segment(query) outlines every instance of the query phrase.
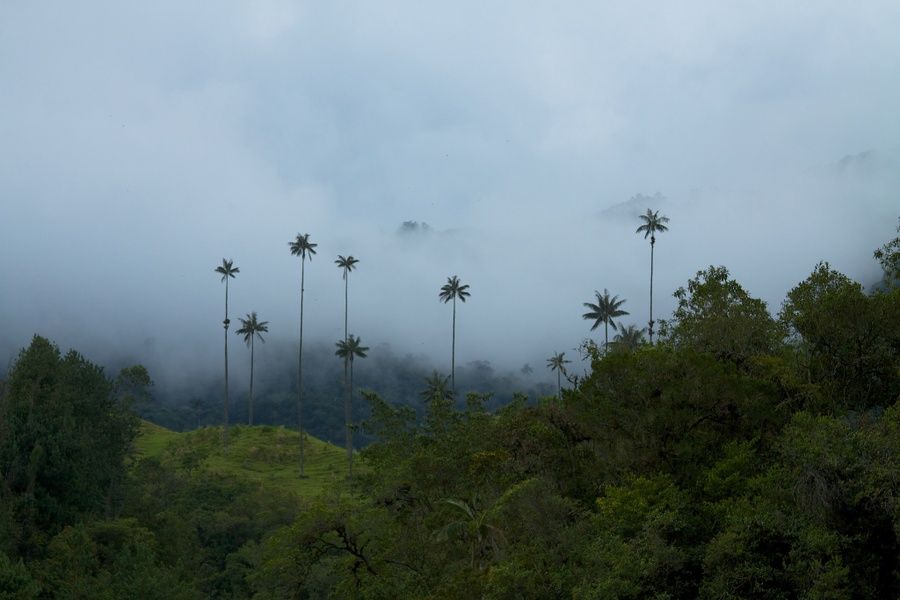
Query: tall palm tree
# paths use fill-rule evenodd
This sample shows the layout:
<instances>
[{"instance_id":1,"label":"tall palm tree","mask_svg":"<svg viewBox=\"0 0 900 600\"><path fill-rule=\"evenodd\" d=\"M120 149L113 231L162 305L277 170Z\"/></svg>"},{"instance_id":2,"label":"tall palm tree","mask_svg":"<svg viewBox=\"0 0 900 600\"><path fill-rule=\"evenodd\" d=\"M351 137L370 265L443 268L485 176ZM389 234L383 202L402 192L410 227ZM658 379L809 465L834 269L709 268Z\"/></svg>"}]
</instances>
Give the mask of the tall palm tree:
<instances>
[{"instance_id":1,"label":"tall palm tree","mask_svg":"<svg viewBox=\"0 0 900 600\"><path fill-rule=\"evenodd\" d=\"M228 339L227 332L229 327L230 321L228 317L228 287L229 279L235 278L235 274L239 273L239 268L233 265L233 260L227 260L223 258L221 266L216 267L215 272L221 274L221 281L225 281L225 317L223 322L225 331L225 339L224 352L225 362L224 401L223 449L227 453L228 439L229 407L228 374Z\"/></svg>"},{"instance_id":2,"label":"tall palm tree","mask_svg":"<svg viewBox=\"0 0 900 600\"><path fill-rule=\"evenodd\" d=\"M636 233L644 233L644 238L650 237L651 243L650 294L650 315L648 331L650 344L653 343L654 324L652 307L653 303L653 281L654 259L655 233L660 232L665 232L669 228L664 224L669 222L669 218L664 216L660 216L658 211L653 211L648 208L645 215L639 215L643 222L641 226L637 228Z\"/></svg>"},{"instance_id":3,"label":"tall palm tree","mask_svg":"<svg viewBox=\"0 0 900 600\"><path fill-rule=\"evenodd\" d=\"M620 329L620 333L615 336L612 343L615 350L630 352L639 348L644 341L643 335L644 329L639 329L632 324Z\"/></svg>"},{"instance_id":4,"label":"tall palm tree","mask_svg":"<svg viewBox=\"0 0 900 600\"><path fill-rule=\"evenodd\" d=\"M597 304L589 303L583 305L591 311L582 315L584 319L595 320L591 330L595 330L602 323L604 323L605 329L605 351L608 351L609 340L608 339L608 330L611 326L615 332L617 325L613 319L630 313L619 308L625 301L625 299L619 300L617 295L611 297L605 288L603 294L595 291L595 295L597 300Z\"/></svg>"},{"instance_id":5,"label":"tall palm tree","mask_svg":"<svg viewBox=\"0 0 900 600\"><path fill-rule=\"evenodd\" d=\"M304 300L305 282L305 263L307 259L311 260L316 253L317 244L309 242L309 233L302 235L298 233L294 241L288 243L292 255L301 257L300 304L300 331L298 361L298 426L300 438L300 477L305 477L303 421L302 366Z\"/></svg>"},{"instance_id":6,"label":"tall palm tree","mask_svg":"<svg viewBox=\"0 0 900 600\"><path fill-rule=\"evenodd\" d=\"M336 342L337 349L335 354L344 359L345 366L349 364L349 384L346 391L345 402L345 429L346 447L348 463L348 472L352 476L352 451L353 447L351 423L352 417L353 362L355 357L364 358L367 356L368 347L362 346L359 337L350 334L343 340Z\"/></svg>"},{"instance_id":7,"label":"tall palm tree","mask_svg":"<svg viewBox=\"0 0 900 600\"><path fill-rule=\"evenodd\" d=\"M268 331L268 321L258 321L257 313L254 311L247 315L246 319L240 317L242 327L235 332L238 335L242 335L245 343L249 346L251 351L250 372L250 383L248 413L248 424L253 426L253 395L255 340L258 337L263 344L265 341L261 334Z\"/></svg>"},{"instance_id":8,"label":"tall palm tree","mask_svg":"<svg viewBox=\"0 0 900 600\"><path fill-rule=\"evenodd\" d=\"M565 365L571 363L571 361L565 358L565 352L559 352L554 354L551 358L547 359L547 367L551 369L551 372L557 372L558 398L561 399L561 376L567 376L567 371Z\"/></svg>"},{"instance_id":9,"label":"tall palm tree","mask_svg":"<svg viewBox=\"0 0 900 600\"><path fill-rule=\"evenodd\" d=\"M342 275L345 282L345 308L344 331L344 340L347 341L348 331L348 288L349 274L355 267L355 265L360 261L351 255L346 256L338 255L338 259L333 262L344 271Z\"/></svg>"},{"instance_id":10,"label":"tall palm tree","mask_svg":"<svg viewBox=\"0 0 900 600\"><path fill-rule=\"evenodd\" d=\"M439 299L445 303L453 301L452 338L451 365L451 390L455 394L455 334L456 312L456 302L457 298L462 302L466 302L466 298L470 296L470 292L467 291L470 286L467 284L462 286L458 276L448 277L447 283L441 288L439 295Z\"/></svg>"},{"instance_id":11,"label":"tall palm tree","mask_svg":"<svg viewBox=\"0 0 900 600\"><path fill-rule=\"evenodd\" d=\"M561 375L566 373L565 365L572 362L569 360L565 359L565 352L560 352L554 354L551 358L547 360L547 365L552 371L556 371L558 382L558 399L561 399Z\"/></svg>"}]
</instances>

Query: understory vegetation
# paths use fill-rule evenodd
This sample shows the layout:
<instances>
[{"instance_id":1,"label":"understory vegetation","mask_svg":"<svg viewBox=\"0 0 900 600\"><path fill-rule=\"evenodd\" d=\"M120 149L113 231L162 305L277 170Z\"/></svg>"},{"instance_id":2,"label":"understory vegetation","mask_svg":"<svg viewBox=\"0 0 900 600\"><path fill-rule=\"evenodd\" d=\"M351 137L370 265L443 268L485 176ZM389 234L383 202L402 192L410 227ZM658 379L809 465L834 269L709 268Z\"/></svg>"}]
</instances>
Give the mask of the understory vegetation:
<instances>
[{"instance_id":1,"label":"understory vegetation","mask_svg":"<svg viewBox=\"0 0 900 600\"><path fill-rule=\"evenodd\" d=\"M886 277L871 293L824 262L790 291L776 316L720 266L707 268L675 292L676 310L658 326L658 342L630 347L587 345L593 368L578 384L534 403L521 396L497 409L484 393L455 397L447 387L430 387L417 410L364 390L371 414L362 427L373 441L359 452L352 478L345 477L342 450L311 438L306 447L307 478L299 478L296 431L270 426L231 428L227 451L216 427L178 434L137 420L130 408L145 392L150 377L140 366L125 370L114 379L73 351L65 354L39 336L20 354L0 392L0 598L583 598L896 598L900 596L900 295L895 239L878 252Z\"/></svg>"}]
</instances>

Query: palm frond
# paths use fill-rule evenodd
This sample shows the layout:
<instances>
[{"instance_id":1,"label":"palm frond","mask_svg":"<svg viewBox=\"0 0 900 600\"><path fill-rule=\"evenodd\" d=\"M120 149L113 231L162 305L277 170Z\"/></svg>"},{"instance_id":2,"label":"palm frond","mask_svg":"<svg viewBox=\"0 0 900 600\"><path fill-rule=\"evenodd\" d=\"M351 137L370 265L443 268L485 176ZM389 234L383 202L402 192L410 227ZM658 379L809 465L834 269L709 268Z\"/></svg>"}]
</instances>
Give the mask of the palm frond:
<instances>
[{"instance_id":1,"label":"palm frond","mask_svg":"<svg viewBox=\"0 0 900 600\"><path fill-rule=\"evenodd\" d=\"M464 302L471 294L468 290L469 286L468 284L462 285L458 277L455 275L448 278L447 283L441 287L441 290L439 294L439 299L445 303L457 298Z\"/></svg>"},{"instance_id":2,"label":"palm frond","mask_svg":"<svg viewBox=\"0 0 900 600\"><path fill-rule=\"evenodd\" d=\"M214 269L214 273L215 272L222 275L221 280L225 282L226 278L235 278L235 274L239 273L239 268L233 265L233 260L227 260L223 258L222 260L222 264Z\"/></svg>"},{"instance_id":3,"label":"palm frond","mask_svg":"<svg viewBox=\"0 0 900 600\"><path fill-rule=\"evenodd\" d=\"M316 248L318 244L312 243L309 240L309 234L307 233L302 235L298 233L294 241L288 243L290 248L291 254L296 256L300 256L303 261L308 257L311 262L312 256L316 254Z\"/></svg>"}]
</instances>

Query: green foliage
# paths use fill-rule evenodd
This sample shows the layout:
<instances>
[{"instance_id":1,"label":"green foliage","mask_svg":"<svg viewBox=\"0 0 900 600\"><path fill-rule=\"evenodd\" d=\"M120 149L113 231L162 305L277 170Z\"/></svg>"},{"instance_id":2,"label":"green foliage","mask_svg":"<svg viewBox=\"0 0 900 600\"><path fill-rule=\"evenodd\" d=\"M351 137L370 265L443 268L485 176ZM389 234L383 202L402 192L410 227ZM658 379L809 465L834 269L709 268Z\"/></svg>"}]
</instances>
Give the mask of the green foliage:
<instances>
[{"instance_id":1,"label":"green foliage","mask_svg":"<svg viewBox=\"0 0 900 600\"><path fill-rule=\"evenodd\" d=\"M156 555L156 546L153 534L130 519L125 519L76 525L66 528L50 541L46 558L35 564L35 570L50 593L50 597L72 599L108 599L143 598L151 600L200 598L200 596L183 587L172 570L160 564Z\"/></svg>"},{"instance_id":2,"label":"green foliage","mask_svg":"<svg viewBox=\"0 0 900 600\"><path fill-rule=\"evenodd\" d=\"M72 350L62 357L58 348L45 339L36 336L29 347L21 352L9 375L8 387L0 402L4 436L0 439L1 499L6 508L5 512L15 521L14 538L6 550L27 555L38 552L47 540L65 526L85 517L107 514L118 509L118 492L124 473L124 461L136 431L136 420L123 403L117 400L114 385L101 370Z\"/></svg>"},{"instance_id":3,"label":"green foliage","mask_svg":"<svg viewBox=\"0 0 900 600\"><path fill-rule=\"evenodd\" d=\"M900 394L900 292L897 287L889 292L866 295L860 285L834 270L826 263L820 263L809 277L789 292L781 312L781 320L797 337L798 357L808 379L817 382L834 405L823 407L828 410L848 408L859 409L891 402Z\"/></svg>"},{"instance_id":4,"label":"green foliage","mask_svg":"<svg viewBox=\"0 0 900 600\"><path fill-rule=\"evenodd\" d=\"M28 569L20 558L14 562L4 552L0 551L0 600L30 600L37 599L41 591L41 585L33 579Z\"/></svg>"},{"instance_id":5,"label":"green foliage","mask_svg":"<svg viewBox=\"0 0 900 600\"><path fill-rule=\"evenodd\" d=\"M737 281L730 279L728 270L724 267L710 266L707 270L698 272L695 278L688 281L687 288L681 287L673 294L678 303L671 320L662 322L660 335L674 345L712 354L721 360L742 364L755 355L774 354L783 336L782 330L769 313L764 301L750 296Z\"/></svg>"},{"instance_id":6,"label":"green foliage","mask_svg":"<svg viewBox=\"0 0 900 600\"><path fill-rule=\"evenodd\" d=\"M874 258L879 261L884 274L883 285L886 289L896 288L900 279L900 235L886 243L874 252ZM900 225L898 225L897 232L900 233Z\"/></svg>"}]
</instances>

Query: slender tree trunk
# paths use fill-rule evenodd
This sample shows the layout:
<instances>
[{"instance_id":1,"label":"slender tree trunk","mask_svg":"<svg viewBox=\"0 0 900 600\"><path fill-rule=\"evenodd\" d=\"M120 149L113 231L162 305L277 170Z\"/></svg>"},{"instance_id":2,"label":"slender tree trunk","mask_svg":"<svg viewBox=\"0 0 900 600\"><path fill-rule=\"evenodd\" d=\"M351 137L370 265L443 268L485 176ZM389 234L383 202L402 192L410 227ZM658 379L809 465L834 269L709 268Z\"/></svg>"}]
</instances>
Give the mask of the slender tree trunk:
<instances>
[{"instance_id":1,"label":"slender tree trunk","mask_svg":"<svg viewBox=\"0 0 900 600\"><path fill-rule=\"evenodd\" d=\"M651 235L651 258L650 281L650 316L648 332L649 334L649 341L652 346L653 343L653 333L654 329L653 310L653 281L654 259L655 236Z\"/></svg>"},{"instance_id":2,"label":"slender tree trunk","mask_svg":"<svg viewBox=\"0 0 900 600\"><path fill-rule=\"evenodd\" d=\"M557 369L558 387L558 400L562 401L561 400L561 371Z\"/></svg>"},{"instance_id":3,"label":"slender tree trunk","mask_svg":"<svg viewBox=\"0 0 900 600\"><path fill-rule=\"evenodd\" d=\"M352 477L353 451L353 443L351 426L352 414L352 400L353 378L353 363L352 358L345 358L345 380L347 375L347 369L349 364L349 383L347 386L345 404L346 438L348 469L348 474Z\"/></svg>"},{"instance_id":4,"label":"slender tree trunk","mask_svg":"<svg viewBox=\"0 0 900 600\"><path fill-rule=\"evenodd\" d=\"M304 459L303 409L302 365L303 345L303 327L304 305L305 271L305 256L301 255L301 279L300 302L300 335L298 359L298 427L300 439L299 457L300 463L300 477L305 477L304 468L305 468Z\"/></svg>"},{"instance_id":5,"label":"slender tree trunk","mask_svg":"<svg viewBox=\"0 0 900 600\"><path fill-rule=\"evenodd\" d=\"M352 365L349 355L344 358L345 409L345 441L348 464L348 474L352 476L352 435L350 427L351 417L351 401L350 397L351 391L351 385L348 378L348 367L352 371ZM345 284L345 315L344 340L346 345L348 338L348 293L349 271L345 268L344 274Z\"/></svg>"},{"instance_id":6,"label":"slender tree trunk","mask_svg":"<svg viewBox=\"0 0 900 600\"><path fill-rule=\"evenodd\" d=\"M456 299L454 295L453 302L452 333L452 341L451 364L451 385L454 398L456 389L455 386L455 334L456 312Z\"/></svg>"},{"instance_id":7,"label":"slender tree trunk","mask_svg":"<svg viewBox=\"0 0 900 600\"><path fill-rule=\"evenodd\" d=\"M224 452L227 453L228 445L229 400L228 373L228 330L229 326L228 311L228 277L226 276L225 280L226 284L225 305L225 318L224 322L225 336L224 354L225 358L225 383L224 390L225 394L224 403L223 444Z\"/></svg>"},{"instance_id":8,"label":"slender tree trunk","mask_svg":"<svg viewBox=\"0 0 900 600\"><path fill-rule=\"evenodd\" d=\"M348 338L348 288L349 272L345 269L344 277L345 279L345 308L344 331L344 341L346 342Z\"/></svg>"},{"instance_id":9,"label":"slender tree trunk","mask_svg":"<svg viewBox=\"0 0 900 600\"><path fill-rule=\"evenodd\" d=\"M604 321L605 333L605 341L604 354L608 354L608 319Z\"/></svg>"},{"instance_id":10,"label":"slender tree trunk","mask_svg":"<svg viewBox=\"0 0 900 600\"><path fill-rule=\"evenodd\" d=\"M249 425L253 426L253 402L254 398L253 394L254 372L254 361L255 341L254 337L251 337L251 357L250 380L249 403L248 414L249 412Z\"/></svg>"}]
</instances>

